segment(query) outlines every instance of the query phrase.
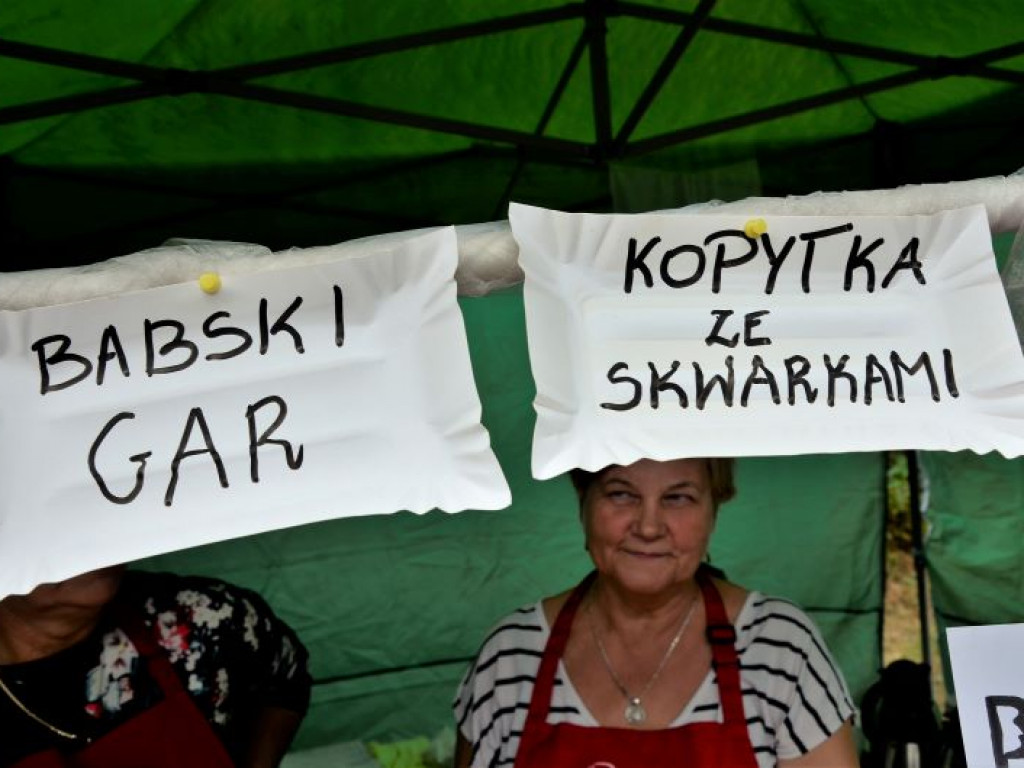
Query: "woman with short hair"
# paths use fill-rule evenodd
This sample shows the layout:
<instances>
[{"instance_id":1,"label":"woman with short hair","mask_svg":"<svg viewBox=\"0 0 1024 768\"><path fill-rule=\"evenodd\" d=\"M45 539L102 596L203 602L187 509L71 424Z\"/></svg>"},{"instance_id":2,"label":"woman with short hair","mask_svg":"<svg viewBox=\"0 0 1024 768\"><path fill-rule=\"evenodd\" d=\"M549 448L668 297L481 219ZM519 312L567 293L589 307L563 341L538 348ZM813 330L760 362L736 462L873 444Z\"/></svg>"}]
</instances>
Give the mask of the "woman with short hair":
<instances>
[{"instance_id":1,"label":"woman with short hair","mask_svg":"<svg viewBox=\"0 0 1024 768\"><path fill-rule=\"evenodd\" d=\"M518 768L627 768L727 766L731 768L803 767L856 768L851 726L854 709L843 678L811 620L795 605L727 582L705 563L719 505L733 496L732 459L682 459L662 462L645 459L627 466L612 465L594 473L573 471L588 551L595 568L576 588L523 608L502 620L486 639L461 685L454 706L458 729L456 767L511 766Z\"/></svg>"}]
</instances>

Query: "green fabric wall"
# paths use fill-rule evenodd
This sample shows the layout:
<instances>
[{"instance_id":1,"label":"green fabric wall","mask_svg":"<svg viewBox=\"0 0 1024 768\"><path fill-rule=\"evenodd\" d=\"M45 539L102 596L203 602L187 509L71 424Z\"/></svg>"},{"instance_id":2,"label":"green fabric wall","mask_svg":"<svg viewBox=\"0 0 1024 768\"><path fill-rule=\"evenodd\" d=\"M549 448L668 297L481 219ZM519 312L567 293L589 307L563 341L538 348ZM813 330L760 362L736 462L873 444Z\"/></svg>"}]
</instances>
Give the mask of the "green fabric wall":
<instances>
[{"instance_id":1,"label":"green fabric wall","mask_svg":"<svg viewBox=\"0 0 1024 768\"><path fill-rule=\"evenodd\" d=\"M147 560L141 567L211 574L260 590L310 647L315 685L311 712L298 737L296 748L350 740L391 740L434 734L451 725L448 707L457 682L490 625L511 609L572 585L589 570L571 487L566 479L537 482L529 474L534 388L528 363L521 289L461 300L485 424L512 489L513 507L499 512L430 513L344 519L221 543ZM858 698L880 667L879 624L882 595L883 457L878 454L743 459L738 467L738 499L723 507L712 546L713 560L741 584L793 599L811 610Z\"/></svg>"}]
</instances>

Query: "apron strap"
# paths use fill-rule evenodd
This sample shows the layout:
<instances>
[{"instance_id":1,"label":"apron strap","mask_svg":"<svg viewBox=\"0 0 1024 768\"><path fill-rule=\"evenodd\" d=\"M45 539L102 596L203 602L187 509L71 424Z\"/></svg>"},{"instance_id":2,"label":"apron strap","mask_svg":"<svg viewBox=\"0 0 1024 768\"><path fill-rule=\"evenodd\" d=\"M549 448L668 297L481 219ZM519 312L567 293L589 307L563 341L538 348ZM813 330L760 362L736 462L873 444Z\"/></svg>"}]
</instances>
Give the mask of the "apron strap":
<instances>
[{"instance_id":1,"label":"apron strap","mask_svg":"<svg viewBox=\"0 0 1024 768\"><path fill-rule=\"evenodd\" d=\"M169 698L173 695L185 693L184 688L166 655L158 647L155 637L155 628L147 627L139 612L130 608L121 600L115 605L114 612L118 625L122 627L146 664L146 668L160 688L165 698Z\"/></svg>"},{"instance_id":2,"label":"apron strap","mask_svg":"<svg viewBox=\"0 0 1024 768\"><path fill-rule=\"evenodd\" d=\"M575 588L559 612L545 648L535 682L524 730L524 734L538 732L536 726L542 728L546 722L550 707L554 682L558 664L561 659L568 640L575 615L581 602L597 575L596 571L592 571Z\"/></svg>"},{"instance_id":3,"label":"apron strap","mask_svg":"<svg viewBox=\"0 0 1024 768\"><path fill-rule=\"evenodd\" d=\"M735 645L737 635L734 627L730 622L721 597L711 578L701 571L698 571L697 580L702 592L705 605L706 627L706 636L712 651L712 662L716 675L719 692L723 710L723 719L726 724L740 724L746 727L739 671L739 660Z\"/></svg>"}]
</instances>

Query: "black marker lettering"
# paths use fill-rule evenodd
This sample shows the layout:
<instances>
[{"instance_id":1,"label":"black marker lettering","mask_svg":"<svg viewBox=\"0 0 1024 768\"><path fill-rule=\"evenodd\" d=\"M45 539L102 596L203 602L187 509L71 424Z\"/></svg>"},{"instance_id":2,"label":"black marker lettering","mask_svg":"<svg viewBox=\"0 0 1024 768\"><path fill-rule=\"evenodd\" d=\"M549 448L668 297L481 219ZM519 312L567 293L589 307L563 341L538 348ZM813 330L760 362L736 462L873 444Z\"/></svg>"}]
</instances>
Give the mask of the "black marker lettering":
<instances>
[{"instance_id":1,"label":"black marker lettering","mask_svg":"<svg viewBox=\"0 0 1024 768\"><path fill-rule=\"evenodd\" d=\"M153 321L146 319L144 325L144 335L146 355L146 372L148 377L157 374L166 374L186 369L194 363L198 356L198 349L194 342L184 338L185 326L180 322L172 319ZM185 360L178 363L159 367L155 366L155 359L156 355L154 339L154 331L161 328L174 328L174 338L160 346L158 353L160 357L165 357L170 353L176 350L186 350Z\"/></svg>"},{"instance_id":2,"label":"black marker lettering","mask_svg":"<svg viewBox=\"0 0 1024 768\"><path fill-rule=\"evenodd\" d=\"M1024 757L1024 729L1020 728L1024 720L1024 699L1014 696L993 695L985 697L985 701L991 741L994 764L996 768L1009 768L1010 760L1016 760ZM1017 713L1010 721L1017 732L1012 734L1011 744L1016 740L1017 746L1006 752L1003 744L1007 741L998 710L1000 708L1011 708Z\"/></svg>"},{"instance_id":3,"label":"black marker lettering","mask_svg":"<svg viewBox=\"0 0 1024 768\"><path fill-rule=\"evenodd\" d=\"M111 325L104 329L101 339L99 357L98 355L96 382L98 386L103 384L107 362L116 359L123 376L127 378L130 374L128 363L115 326Z\"/></svg>"},{"instance_id":4,"label":"black marker lettering","mask_svg":"<svg viewBox=\"0 0 1024 768\"><path fill-rule=\"evenodd\" d=\"M881 285L883 289L887 288L899 270L911 269L918 283L922 285L926 284L921 262L918 259L918 253L919 238L913 237L900 253L898 258L884 279Z\"/></svg>"},{"instance_id":5,"label":"black marker lettering","mask_svg":"<svg viewBox=\"0 0 1024 768\"><path fill-rule=\"evenodd\" d=\"M795 355L786 358L785 363L787 371L788 393L788 403L793 406L796 401L795 391L798 384L803 387L805 401L810 404L814 403L818 395L818 390L812 387L806 379L806 375L810 370L811 366L806 357ZM799 369L795 366L799 365Z\"/></svg>"},{"instance_id":6,"label":"black marker lettering","mask_svg":"<svg viewBox=\"0 0 1024 768\"><path fill-rule=\"evenodd\" d=\"M883 244L884 240L880 238L871 243L865 250L861 250L862 239L861 235L855 235L846 264L844 283L844 290L848 292L852 287L854 270L863 268L866 272L866 289L868 293L873 293L875 284L875 270L874 265L870 260L870 254Z\"/></svg>"},{"instance_id":7,"label":"black marker lettering","mask_svg":"<svg viewBox=\"0 0 1024 768\"><path fill-rule=\"evenodd\" d=\"M31 346L31 350L37 353L38 365L40 376L40 394L45 395L49 392L61 390L70 387L89 376L92 370L92 365L89 360L80 355L67 352L71 343L70 337L62 334L57 334L38 339ZM55 365L69 362L78 364L80 368L78 373L59 383L51 383L50 367ZM47 353L46 346L55 342L58 346L57 350L51 354Z\"/></svg>"},{"instance_id":8,"label":"black marker lettering","mask_svg":"<svg viewBox=\"0 0 1024 768\"><path fill-rule=\"evenodd\" d=\"M774 376L769 369L765 368L762 358L758 355L754 355L751 364L751 371L744 384L741 396L741 407L747 407L751 390L754 384L768 384L771 393L772 401L776 404L780 404L780 398L777 383ZM759 370L764 375L758 375Z\"/></svg>"},{"instance_id":9,"label":"black marker lettering","mask_svg":"<svg viewBox=\"0 0 1024 768\"><path fill-rule=\"evenodd\" d=\"M735 380L732 355L725 357L725 363L727 370L727 379L720 374L715 374L705 383L703 370L697 362L692 363L695 370L696 382L696 405L699 410L703 410L708 399L716 383L720 387L725 405L730 408L733 404Z\"/></svg>"},{"instance_id":10,"label":"black marker lettering","mask_svg":"<svg viewBox=\"0 0 1024 768\"><path fill-rule=\"evenodd\" d=\"M759 326L761 322L760 318L769 314L770 310L761 310L745 314L744 331L744 342L745 346L762 346L771 344L771 339L767 337L756 337L752 336L753 329Z\"/></svg>"},{"instance_id":11,"label":"black marker lettering","mask_svg":"<svg viewBox=\"0 0 1024 768\"><path fill-rule=\"evenodd\" d=\"M810 293L810 277L816 240L829 237L847 232L853 230L853 224L849 223L841 226L801 234L799 238L806 243L804 262L802 268L801 280L802 288L804 293Z\"/></svg>"},{"instance_id":12,"label":"black marker lettering","mask_svg":"<svg viewBox=\"0 0 1024 768\"><path fill-rule=\"evenodd\" d=\"M135 483L131 491L124 496L118 496L111 491L96 467L96 456L101 445L107 436L120 421L135 418L135 414L131 412L120 412L107 422L94 441L88 453L88 464L91 475L97 484L102 495L109 501L116 504L129 504L135 499L143 488L146 465L146 460L151 456L152 452L148 451L130 456L129 461L138 464Z\"/></svg>"},{"instance_id":13,"label":"black marker lettering","mask_svg":"<svg viewBox=\"0 0 1024 768\"><path fill-rule=\"evenodd\" d=\"M945 378L947 390L953 398L958 398L959 394L954 371L952 354L949 349L943 349L943 355Z\"/></svg>"},{"instance_id":14,"label":"black marker lettering","mask_svg":"<svg viewBox=\"0 0 1024 768\"><path fill-rule=\"evenodd\" d=\"M769 275L766 282L765 293L770 294L773 292L778 273L780 269L796 241L794 236L788 237L779 255L776 256L768 233L761 235L761 240L770 265Z\"/></svg>"},{"instance_id":15,"label":"black marker lettering","mask_svg":"<svg viewBox=\"0 0 1024 768\"><path fill-rule=\"evenodd\" d=\"M167 507L172 505L179 474L179 467L182 460L189 457L205 454L209 454L215 465L221 487L225 488L229 487L225 469L219 453L214 446L210 432L201 408L196 407L191 409L177 450L171 463L171 477L165 495L164 502ZM193 427L196 423L200 427L205 447L193 450L186 450Z\"/></svg>"},{"instance_id":16,"label":"black marker lettering","mask_svg":"<svg viewBox=\"0 0 1024 768\"><path fill-rule=\"evenodd\" d=\"M702 277L706 263L706 257L703 249L695 245L684 245L671 249L665 253L660 264L660 275L665 284L675 289L687 287L694 284ZM697 258L696 266L692 275L683 279L674 278L669 271L670 261L682 253L693 253Z\"/></svg>"},{"instance_id":17,"label":"black marker lettering","mask_svg":"<svg viewBox=\"0 0 1024 768\"><path fill-rule=\"evenodd\" d=\"M722 273L724 269L739 266L748 262L758 253L758 240L748 238L742 230L724 230L710 234L705 240L705 247L716 241L731 238L737 239L748 248L746 253L728 260L725 255L726 249L725 243L717 244L712 280L712 293L720 293Z\"/></svg>"},{"instance_id":18,"label":"black marker lettering","mask_svg":"<svg viewBox=\"0 0 1024 768\"><path fill-rule=\"evenodd\" d=\"M634 393L631 399L624 403L601 403L599 407L617 411L625 411L636 407L641 402L642 396L642 387L639 381L629 376L617 376L622 370L628 370L628 365L624 362L618 362L609 369L607 376L608 380L613 384L628 383L633 386Z\"/></svg>"},{"instance_id":19,"label":"black marker lettering","mask_svg":"<svg viewBox=\"0 0 1024 768\"><path fill-rule=\"evenodd\" d=\"M733 314L733 311L725 309L719 310L713 309L710 313L717 318L714 327L710 333L705 339L706 346L711 346L715 344L719 344L726 347L733 348L738 344L740 334L736 333L730 338L726 339L719 334L727 318Z\"/></svg>"},{"instance_id":20,"label":"black marker lettering","mask_svg":"<svg viewBox=\"0 0 1024 768\"><path fill-rule=\"evenodd\" d=\"M640 270L645 284L649 288L653 287L653 277L645 262L652 249L661 241L660 237L655 237L650 239L638 255L637 250L637 241L634 237L629 239L627 258L625 264L625 271L624 292L628 294L632 292L634 271Z\"/></svg>"},{"instance_id":21,"label":"black marker lettering","mask_svg":"<svg viewBox=\"0 0 1024 768\"><path fill-rule=\"evenodd\" d=\"M254 483L259 483L258 454L258 448L265 445L271 444L280 446L284 451L287 465L290 469L295 470L301 467L303 460L303 445L299 446L296 452L288 440L271 439L271 436L283 422L287 415L287 404L281 397L272 395L264 398L249 406L246 411L246 417L248 425L249 439L250 469L251 478ZM269 404L277 406L277 414L270 426L257 437L255 413Z\"/></svg>"},{"instance_id":22,"label":"black marker lettering","mask_svg":"<svg viewBox=\"0 0 1024 768\"><path fill-rule=\"evenodd\" d=\"M205 359L209 361L230 359L242 354L250 348L252 344L251 334L241 328L231 326L215 327L214 323L223 318L230 318L230 313L226 311L218 311L207 317L202 326L204 335L210 339L214 339L225 336L234 336L240 339L239 343L234 347L226 351L205 354Z\"/></svg>"},{"instance_id":23,"label":"black marker lettering","mask_svg":"<svg viewBox=\"0 0 1024 768\"><path fill-rule=\"evenodd\" d=\"M835 391L836 383L839 378L844 378L849 382L850 390L850 402L855 404L857 396L857 382L855 377L844 370L846 364L849 360L849 355L842 355L837 365L833 366L829 354L824 354L824 362L827 370L828 380L828 389L827 402L830 408L835 406Z\"/></svg>"},{"instance_id":24,"label":"black marker lettering","mask_svg":"<svg viewBox=\"0 0 1024 768\"><path fill-rule=\"evenodd\" d=\"M887 397L889 401L895 401L892 384L888 371L878 360L874 354L868 354L866 359L865 368L865 377L863 402L867 405L872 404L872 392L874 384L880 383L884 383Z\"/></svg>"},{"instance_id":25,"label":"black marker lettering","mask_svg":"<svg viewBox=\"0 0 1024 768\"><path fill-rule=\"evenodd\" d=\"M676 393L680 407L685 409L688 405L686 393L680 386L669 380L675 374L681 364L677 361L673 361L668 372L662 375L658 371L654 364L649 362L650 378L650 405L652 409L658 409L660 402L660 392L667 390Z\"/></svg>"},{"instance_id":26,"label":"black marker lettering","mask_svg":"<svg viewBox=\"0 0 1024 768\"><path fill-rule=\"evenodd\" d=\"M292 338L296 351L300 353L305 353L301 336L295 328L288 323L289 318L299 307L303 301L302 297L296 297L288 307L275 321L273 325L269 325L268 310L268 303L265 298L261 299L259 307L260 341L260 354L265 355L268 349L270 337L282 331L288 333Z\"/></svg>"},{"instance_id":27,"label":"black marker lettering","mask_svg":"<svg viewBox=\"0 0 1024 768\"><path fill-rule=\"evenodd\" d=\"M895 350L890 353L890 361L893 368L897 400L901 403L905 402L903 379L901 370L912 376L922 369L926 372L929 382L932 400L937 402L941 399L937 381L927 352L922 352L915 363L908 367Z\"/></svg>"},{"instance_id":28,"label":"black marker lettering","mask_svg":"<svg viewBox=\"0 0 1024 768\"><path fill-rule=\"evenodd\" d=\"M343 293L340 286L334 284L333 288L334 302L335 330L335 340L336 346L340 348L344 345L345 337L345 329L343 305Z\"/></svg>"}]
</instances>

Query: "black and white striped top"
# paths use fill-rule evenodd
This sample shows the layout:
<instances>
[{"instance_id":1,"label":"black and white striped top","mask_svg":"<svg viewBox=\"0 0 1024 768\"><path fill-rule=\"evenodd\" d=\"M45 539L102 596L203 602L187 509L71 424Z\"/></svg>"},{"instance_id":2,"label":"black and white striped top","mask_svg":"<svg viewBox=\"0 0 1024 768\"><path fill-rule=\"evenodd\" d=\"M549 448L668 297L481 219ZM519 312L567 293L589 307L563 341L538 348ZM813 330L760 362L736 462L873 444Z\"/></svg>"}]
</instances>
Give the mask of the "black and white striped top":
<instances>
[{"instance_id":1,"label":"black and white striped top","mask_svg":"<svg viewBox=\"0 0 1024 768\"><path fill-rule=\"evenodd\" d=\"M812 621L792 603L755 592L750 593L736 621L744 707L751 740L760 768L775 766L778 759L792 759L806 753L832 735L855 712L850 695L840 672ZM483 642L479 654L461 682L453 707L458 729L473 748L472 768L513 766L543 650L550 633L540 602L506 616ZM555 680L549 719L551 723L567 722L585 726L598 725L577 694L561 662ZM714 672L710 672L673 725L723 720Z\"/></svg>"}]
</instances>

